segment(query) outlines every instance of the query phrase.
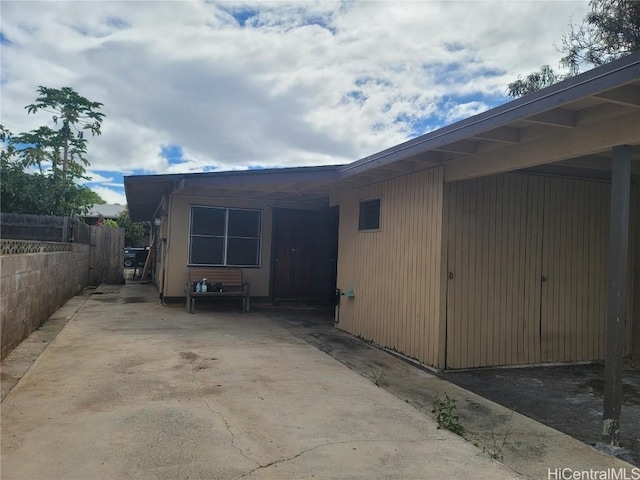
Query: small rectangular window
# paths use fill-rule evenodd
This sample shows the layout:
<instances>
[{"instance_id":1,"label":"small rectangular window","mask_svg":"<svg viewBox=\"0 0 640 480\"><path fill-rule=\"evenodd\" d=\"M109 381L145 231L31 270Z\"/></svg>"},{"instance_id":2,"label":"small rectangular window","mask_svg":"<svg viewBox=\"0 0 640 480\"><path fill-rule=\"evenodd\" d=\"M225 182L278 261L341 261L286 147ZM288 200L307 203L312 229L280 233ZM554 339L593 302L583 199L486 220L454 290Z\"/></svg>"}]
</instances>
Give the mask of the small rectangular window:
<instances>
[{"instance_id":1,"label":"small rectangular window","mask_svg":"<svg viewBox=\"0 0 640 480\"><path fill-rule=\"evenodd\" d=\"M380 199L374 199L372 200L362 201L359 205L359 223L358 227L359 231L376 230L380 229Z\"/></svg>"}]
</instances>

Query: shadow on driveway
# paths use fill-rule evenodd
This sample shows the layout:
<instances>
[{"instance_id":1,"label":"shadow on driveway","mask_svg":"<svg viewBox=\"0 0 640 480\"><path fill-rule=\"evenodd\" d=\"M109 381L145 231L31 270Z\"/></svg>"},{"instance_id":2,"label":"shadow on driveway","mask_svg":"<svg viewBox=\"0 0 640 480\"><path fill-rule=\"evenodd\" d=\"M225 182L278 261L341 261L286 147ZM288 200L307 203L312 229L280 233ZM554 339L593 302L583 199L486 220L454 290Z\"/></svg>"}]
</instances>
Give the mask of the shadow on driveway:
<instances>
[{"instance_id":1,"label":"shadow on driveway","mask_svg":"<svg viewBox=\"0 0 640 480\"><path fill-rule=\"evenodd\" d=\"M562 366L497 369L480 369L472 371L440 373L438 377L555 429L592 446L600 440L604 390L604 367L600 365ZM373 378L378 370L387 372L385 389L431 415L432 403L442 392L432 392L432 386L422 388L419 379L402 371L394 371L392 359L396 359L365 342L334 328L332 308L279 307L256 306L260 311L289 330L294 335L314 345L366 377ZM640 467L640 370L625 370L623 380L623 406L621 418L621 443L623 448L618 457ZM459 401L459 413L463 424L478 428L494 428L502 419L476 418L482 415L490 415L487 411L464 410L464 404Z\"/></svg>"},{"instance_id":2,"label":"shadow on driveway","mask_svg":"<svg viewBox=\"0 0 640 480\"><path fill-rule=\"evenodd\" d=\"M604 365L574 365L572 366L560 366L482 370L446 373L440 376L448 381L525 415L591 445L595 445L600 439L599 435L602 429L604 389ZM623 377L623 406L620 420L621 426L620 439L622 447L626 450L620 457L640 467L640 370L625 370Z\"/></svg>"}]
</instances>

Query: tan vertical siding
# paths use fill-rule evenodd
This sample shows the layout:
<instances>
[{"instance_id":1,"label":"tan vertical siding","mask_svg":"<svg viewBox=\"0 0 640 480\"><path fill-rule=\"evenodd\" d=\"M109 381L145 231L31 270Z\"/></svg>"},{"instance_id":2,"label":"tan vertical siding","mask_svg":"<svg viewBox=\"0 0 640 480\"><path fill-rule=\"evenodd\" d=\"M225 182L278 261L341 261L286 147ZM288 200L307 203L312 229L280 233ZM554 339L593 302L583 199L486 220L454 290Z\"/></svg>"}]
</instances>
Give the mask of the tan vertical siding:
<instances>
[{"instance_id":1,"label":"tan vertical siding","mask_svg":"<svg viewBox=\"0 0 640 480\"><path fill-rule=\"evenodd\" d=\"M534 293L540 290L540 278L539 237L530 233L540 222L540 212L536 204L536 190L540 181L535 176L508 174L460 182L449 186L450 221L448 266L449 270L447 312L447 368L462 368L537 362L539 357L539 343L535 340L539 333L539 296Z\"/></svg>"},{"instance_id":2,"label":"tan vertical siding","mask_svg":"<svg viewBox=\"0 0 640 480\"><path fill-rule=\"evenodd\" d=\"M448 184L449 211L447 305L447 368L459 368L551 362L572 362L604 359L606 292L606 264L611 186L601 182L511 173ZM630 294L626 327L625 354L630 354L634 332L631 319L640 309ZM637 230L639 213L637 188L633 190L631 235ZM636 258L637 239L631 238L630 259ZM630 270L628 292L638 291Z\"/></svg>"},{"instance_id":3,"label":"tan vertical siding","mask_svg":"<svg viewBox=\"0 0 640 480\"><path fill-rule=\"evenodd\" d=\"M338 245L337 278L337 287L344 292L346 292L354 288L356 276L356 253L355 230L357 227L357 203L343 200L343 196L338 197L339 205L339 222ZM349 299L342 296L336 310L336 319L338 327L353 333L360 332L356 326L355 303L354 299Z\"/></svg>"},{"instance_id":4,"label":"tan vertical siding","mask_svg":"<svg viewBox=\"0 0 640 480\"><path fill-rule=\"evenodd\" d=\"M338 310L340 328L416 359L426 364L438 366L440 327L443 319L440 307L442 302L440 285L442 246L442 230L443 168L435 168L345 192L339 196L340 213L338 276L338 287L344 291L354 287L355 299L342 298ZM381 198L381 224L379 232L358 232L358 202L372 198Z\"/></svg>"},{"instance_id":5,"label":"tan vertical siding","mask_svg":"<svg viewBox=\"0 0 640 480\"><path fill-rule=\"evenodd\" d=\"M607 183L518 173L503 174L444 185L439 168L345 192L340 197L339 289L355 288L355 299L342 298L340 305L340 328L434 366L456 368L597 360L604 358L604 333L606 301L606 261L611 187ZM640 205L638 189L634 187L632 203L629 291L625 354L640 349L640 331L638 266ZM377 232L357 232L359 200L381 197L381 229Z\"/></svg>"},{"instance_id":6,"label":"tan vertical siding","mask_svg":"<svg viewBox=\"0 0 640 480\"><path fill-rule=\"evenodd\" d=\"M606 263L610 189L607 184L571 179L546 178L546 191L545 204L547 215L544 226L545 238L542 270L548 279L542 286L541 342L544 347L541 362L571 362L600 359L604 358L604 323L606 303Z\"/></svg>"}]
</instances>

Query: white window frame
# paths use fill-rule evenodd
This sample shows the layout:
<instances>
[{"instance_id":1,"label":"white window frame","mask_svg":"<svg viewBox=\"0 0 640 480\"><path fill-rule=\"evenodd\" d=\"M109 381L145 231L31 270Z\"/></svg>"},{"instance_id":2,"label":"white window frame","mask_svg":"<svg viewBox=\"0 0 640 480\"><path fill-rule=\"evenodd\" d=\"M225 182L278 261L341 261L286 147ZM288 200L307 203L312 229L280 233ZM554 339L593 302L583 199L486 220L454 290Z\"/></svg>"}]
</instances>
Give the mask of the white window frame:
<instances>
[{"instance_id":1,"label":"white window frame","mask_svg":"<svg viewBox=\"0 0 640 480\"><path fill-rule=\"evenodd\" d=\"M229 207L202 205L190 205L190 211L188 237L188 266L204 266L227 267L250 268L261 268L261 252L263 229L263 212L259 209L252 209ZM224 236L216 235L193 234L193 215L194 209L200 209L205 208L220 210L225 211L224 230ZM223 238L223 248L222 263L196 263L192 262L192 238L200 237ZM227 262L228 244L230 238L244 238L257 240L257 264L253 265L243 265L231 264ZM236 237L228 235L229 217L230 211L246 211L258 213L258 237Z\"/></svg>"}]
</instances>

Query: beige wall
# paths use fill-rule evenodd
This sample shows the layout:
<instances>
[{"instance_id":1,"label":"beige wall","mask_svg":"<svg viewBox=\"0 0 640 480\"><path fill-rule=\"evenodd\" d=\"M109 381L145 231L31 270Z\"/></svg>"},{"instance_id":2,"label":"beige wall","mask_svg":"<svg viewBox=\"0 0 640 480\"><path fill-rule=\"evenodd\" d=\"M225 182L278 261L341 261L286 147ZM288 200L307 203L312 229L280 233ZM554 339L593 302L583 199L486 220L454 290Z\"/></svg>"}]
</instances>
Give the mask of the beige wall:
<instances>
[{"instance_id":1,"label":"beige wall","mask_svg":"<svg viewBox=\"0 0 640 480\"><path fill-rule=\"evenodd\" d=\"M262 211L262 227L261 264L260 268L243 268L244 279L250 283L252 297L266 297L270 295L269 285L271 274L271 251L273 208L285 208L319 210L321 206L301 203L287 202L275 202L245 199L233 199L191 195L187 191L171 195L169 202L169 211L166 234L167 238L164 248L162 265L164 269L164 280L162 292L165 297L184 297L184 287L187 280L188 244L190 205L198 205L256 209ZM163 274L158 272L159 277Z\"/></svg>"},{"instance_id":2,"label":"beige wall","mask_svg":"<svg viewBox=\"0 0 640 480\"><path fill-rule=\"evenodd\" d=\"M601 182L512 173L447 184L449 212L448 227L447 359L447 369L520 364L588 361L604 359L606 300L606 264L610 201L610 185ZM627 311L625 354L630 354L633 310L631 294ZM630 267L628 291L633 292L633 275ZM637 204L631 215L633 223L638 224Z\"/></svg>"},{"instance_id":3,"label":"beige wall","mask_svg":"<svg viewBox=\"0 0 640 480\"><path fill-rule=\"evenodd\" d=\"M341 193L332 199L332 203L339 203L340 209L337 287L343 291L354 289L355 298L342 297L336 313L340 328L386 347L399 351L428 365L441 366L444 359L443 298L441 287L442 255L443 168L439 167ZM372 198L381 198L381 226L378 232L358 232L358 202Z\"/></svg>"},{"instance_id":4,"label":"beige wall","mask_svg":"<svg viewBox=\"0 0 640 480\"><path fill-rule=\"evenodd\" d=\"M607 239L609 224L610 186L603 182L519 173L511 173L443 184L442 168L425 171L336 194L331 201L340 205L338 288L344 291L354 290L355 298L342 297L336 313L339 328L435 367L452 369L503 365L572 362L598 360L604 358L604 343ZM640 257L640 200L640 192L633 188L630 263L625 353L640 354ZM381 231L358 232L358 202L373 198L381 198Z\"/></svg>"}]
</instances>

